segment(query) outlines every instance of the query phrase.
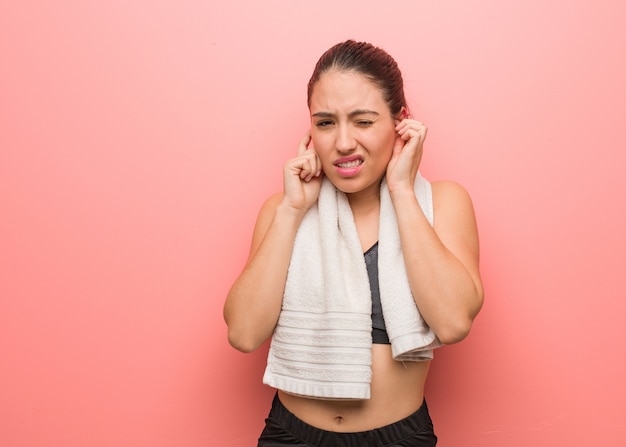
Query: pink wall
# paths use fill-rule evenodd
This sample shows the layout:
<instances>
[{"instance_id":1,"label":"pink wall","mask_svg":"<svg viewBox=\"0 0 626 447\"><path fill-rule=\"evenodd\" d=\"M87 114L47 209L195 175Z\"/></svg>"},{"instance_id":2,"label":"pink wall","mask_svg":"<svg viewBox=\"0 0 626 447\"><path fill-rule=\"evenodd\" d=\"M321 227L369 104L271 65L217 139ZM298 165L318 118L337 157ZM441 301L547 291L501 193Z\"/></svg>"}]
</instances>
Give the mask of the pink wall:
<instances>
[{"instance_id":1,"label":"pink wall","mask_svg":"<svg viewBox=\"0 0 626 447\"><path fill-rule=\"evenodd\" d=\"M625 3L621 0L430 1L396 2L335 1L327 5L282 0L219 2L193 0L84 2L4 2L0 9L0 350L0 446L39 446L148 447L253 446L273 394L260 383L266 353L243 355L228 347L221 311L226 292L245 258L256 213L264 198L281 187L281 167L306 129L305 84L318 56L330 45L349 37L371 41L391 51L403 69L414 114L430 126L423 171L430 179L455 178L473 195L481 229L486 304L466 342L438 350L427 391L441 446L621 446L626 438L624 411L626 396L624 257L626 250L626 133Z\"/></svg>"}]
</instances>

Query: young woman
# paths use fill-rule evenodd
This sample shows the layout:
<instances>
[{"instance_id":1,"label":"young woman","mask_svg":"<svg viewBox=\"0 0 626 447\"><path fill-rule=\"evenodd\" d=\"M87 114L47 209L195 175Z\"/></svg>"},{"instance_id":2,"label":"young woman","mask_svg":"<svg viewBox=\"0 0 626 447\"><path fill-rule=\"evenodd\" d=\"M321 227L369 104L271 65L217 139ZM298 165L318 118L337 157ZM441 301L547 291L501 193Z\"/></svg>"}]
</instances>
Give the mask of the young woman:
<instances>
[{"instance_id":1,"label":"young woman","mask_svg":"<svg viewBox=\"0 0 626 447\"><path fill-rule=\"evenodd\" d=\"M252 352L272 336L264 382L278 389L258 446L434 446L437 441L424 399L424 388L434 347L464 340L484 301L480 276L478 234L471 200L463 188L451 181L429 183L418 173L427 128L409 114L398 64L384 51L367 43L347 41L330 48L319 60L307 87L311 127L299 144L298 154L284 165L284 191L269 198L261 209L253 236L249 260L228 294L224 310L230 344L240 351Z\"/></svg>"}]
</instances>

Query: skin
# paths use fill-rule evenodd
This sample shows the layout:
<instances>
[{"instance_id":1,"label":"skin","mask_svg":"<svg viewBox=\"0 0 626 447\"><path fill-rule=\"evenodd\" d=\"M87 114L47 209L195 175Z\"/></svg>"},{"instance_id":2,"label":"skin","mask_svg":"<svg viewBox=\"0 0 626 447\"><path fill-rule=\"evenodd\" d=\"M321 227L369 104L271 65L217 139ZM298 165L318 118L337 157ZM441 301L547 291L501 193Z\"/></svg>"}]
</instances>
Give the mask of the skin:
<instances>
[{"instance_id":1,"label":"skin","mask_svg":"<svg viewBox=\"0 0 626 447\"><path fill-rule=\"evenodd\" d=\"M326 176L337 188L347 194L363 250L370 248L377 241L380 203L379 189L382 178L386 177L397 218L408 279L420 313L443 343L455 343L466 337L484 299L478 265L478 235L471 200L463 188L454 182L436 182L432 183L435 221L433 226L427 221L415 197L413 186L420 162L427 130L422 123L406 117L406 108L393 117L378 86L357 73L331 71L322 75L314 89L310 100L311 129L301 140L297 155L284 165L284 191L269 198L260 211L254 233L248 262L230 290L224 309L230 344L244 352L252 352L271 336L279 316L286 277L296 232L305 212L317 201L322 177ZM371 399L359 401L330 401L293 396L279 391L279 397L285 406L300 419L320 429L343 432L364 431L396 422L417 410L423 402L425 384L430 362L399 362L392 359L390 345L374 344L373 348Z\"/></svg>"}]
</instances>

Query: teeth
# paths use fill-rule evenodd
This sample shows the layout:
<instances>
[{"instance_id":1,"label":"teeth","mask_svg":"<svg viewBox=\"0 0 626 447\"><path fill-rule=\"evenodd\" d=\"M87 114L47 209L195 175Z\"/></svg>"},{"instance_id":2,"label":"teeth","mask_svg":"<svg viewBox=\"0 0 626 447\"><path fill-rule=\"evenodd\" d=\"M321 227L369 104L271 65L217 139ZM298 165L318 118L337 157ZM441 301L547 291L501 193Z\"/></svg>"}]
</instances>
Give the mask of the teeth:
<instances>
[{"instance_id":1,"label":"teeth","mask_svg":"<svg viewBox=\"0 0 626 447\"><path fill-rule=\"evenodd\" d=\"M339 163L336 165L342 168L353 168L358 166L363 162L360 160L353 160L353 161L341 163Z\"/></svg>"}]
</instances>

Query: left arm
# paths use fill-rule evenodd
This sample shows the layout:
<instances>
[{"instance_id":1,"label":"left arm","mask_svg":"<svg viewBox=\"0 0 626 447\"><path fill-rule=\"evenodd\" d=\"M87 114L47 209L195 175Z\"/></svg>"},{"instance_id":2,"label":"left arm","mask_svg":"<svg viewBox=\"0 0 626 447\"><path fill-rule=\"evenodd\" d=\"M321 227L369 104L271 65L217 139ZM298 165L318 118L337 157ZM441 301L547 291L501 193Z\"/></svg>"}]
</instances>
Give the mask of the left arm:
<instances>
[{"instance_id":1,"label":"left arm","mask_svg":"<svg viewBox=\"0 0 626 447\"><path fill-rule=\"evenodd\" d=\"M410 286L417 305L422 316L444 344L456 343L466 337L470 330L473 321L482 306L483 298L483 290L479 270L479 253L478 234L472 204L469 196L461 186L452 182L433 182L434 226L430 225L419 205L413 191L396 190L391 196L396 211L404 259Z\"/></svg>"},{"instance_id":2,"label":"left arm","mask_svg":"<svg viewBox=\"0 0 626 447\"><path fill-rule=\"evenodd\" d=\"M407 119L398 124L398 137L387 171L387 180L398 223L402 249L410 287L422 317L444 344L456 343L465 338L469 332L473 321L483 304L483 291L479 268L479 248L477 227L471 199L461 186L452 182L433 182L434 226L430 225L418 202L413 189L416 174L421 160L422 148L427 128L421 123Z\"/></svg>"}]
</instances>

